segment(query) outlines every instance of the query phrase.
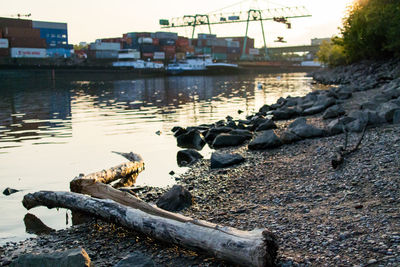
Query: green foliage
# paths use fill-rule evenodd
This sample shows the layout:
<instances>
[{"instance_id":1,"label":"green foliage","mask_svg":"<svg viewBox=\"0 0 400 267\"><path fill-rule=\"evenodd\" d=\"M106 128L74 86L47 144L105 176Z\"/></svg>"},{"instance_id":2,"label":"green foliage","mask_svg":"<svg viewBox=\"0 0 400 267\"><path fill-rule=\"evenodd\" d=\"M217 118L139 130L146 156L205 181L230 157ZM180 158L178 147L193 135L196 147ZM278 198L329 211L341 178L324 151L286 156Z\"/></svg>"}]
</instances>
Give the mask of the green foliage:
<instances>
[{"instance_id":1,"label":"green foliage","mask_svg":"<svg viewBox=\"0 0 400 267\"><path fill-rule=\"evenodd\" d=\"M317 53L318 60L323 63L327 64L330 66L335 66L342 65L346 63L346 57L344 48L339 42L338 44L337 38L333 38L332 42L323 41Z\"/></svg>"},{"instance_id":2,"label":"green foliage","mask_svg":"<svg viewBox=\"0 0 400 267\"><path fill-rule=\"evenodd\" d=\"M343 28L341 29L342 39L340 42L346 52L347 61L352 62L365 59L376 59L392 57L400 57L400 0L360 0L349 9L348 14L343 23Z\"/></svg>"}]
</instances>

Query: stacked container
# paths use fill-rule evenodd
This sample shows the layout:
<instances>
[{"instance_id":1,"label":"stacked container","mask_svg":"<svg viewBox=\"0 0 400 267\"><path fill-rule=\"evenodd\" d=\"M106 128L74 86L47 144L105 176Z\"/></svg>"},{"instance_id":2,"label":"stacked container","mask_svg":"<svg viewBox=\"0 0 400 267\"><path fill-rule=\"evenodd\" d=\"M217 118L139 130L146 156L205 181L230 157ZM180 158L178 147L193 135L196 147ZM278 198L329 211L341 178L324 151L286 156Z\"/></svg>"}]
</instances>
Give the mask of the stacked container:
<instances>
[{"instance_id":1,"label":"stacked container","mask_svg":"<svg viewBox=\"0 0 400 267\"><path fill-rule=\"evenodd\" d=\"M40 32L40 37L45 40L47 50L47 54L52 57L71 57L71 50L73 50L73 46L68 44L68 36L67 23L50 22L42 21L32 21L32 27Z\"/></svg>"},{"instance_id":2,"label":"stacked container","mask_svg":"<svg viewBox=\"0 0 400 267\"><path fill-rule=\"evenodd\" d=\"M92 59L118 59L118 53L121 48L121 43L107 42L102 42L99 38L95 43L91 43L89 46L88 57Z\"/></svg>"}]
</instances>

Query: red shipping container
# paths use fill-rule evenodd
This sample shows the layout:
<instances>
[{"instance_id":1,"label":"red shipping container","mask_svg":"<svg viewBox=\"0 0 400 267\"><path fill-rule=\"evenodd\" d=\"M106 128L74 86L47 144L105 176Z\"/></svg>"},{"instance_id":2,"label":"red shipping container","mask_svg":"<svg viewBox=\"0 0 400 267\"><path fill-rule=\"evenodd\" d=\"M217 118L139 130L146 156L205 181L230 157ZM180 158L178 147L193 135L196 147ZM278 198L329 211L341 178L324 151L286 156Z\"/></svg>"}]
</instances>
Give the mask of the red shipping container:
<instances>
[{"instance_id":1,"label":"red shipping container","mask_svg":"<svg viewBox=\"0 0 400 267\"><path fill-rule=\"evenodd\" d=\"M227 47L215 46L213 47L212 48L213 53L227 53Z\"/></svg>"},{"instance_id":2,"label":"red shipping container","mask_svg":"<svg viewBox=\"0 0 400 267\"><path fill-rule=\"evenodd\" d=\"M40 38L40 30L38 29L33 29L17 27L3 27L3 30L2 30L4 37L14 37L33 38Z\"/></svg>"},{"instance_id":3,"label":"red shipping container","mask_svg":"<svg viewBox=\"0 0 400 267\"><path fill-rule=\"evenodd\" d=\"M167 55L167 53L171 53L175 54L176 50L175 46L163 46L162 48L162 52L163 50Z\"/></svg>"},{"instance_id":4,"label":"red shipping container","mask_svg":"<svg viewBox=\"0 0 400 267\"><path fill-rule=\"evenodd\" d=\"M32 20L17 19L7 18L0 18L0 28L7 27L16 27L27 28L31 28L32 30Z\"/></svg>"},{"instance_id":5,"label":"red shipping container","mask_svg":"<svg viewBox=\"0 0 400 267\"><path fill-rule=\"evenodd\" d=\"M151 37L151 33L147 32L139 32L141 33L136 33L136 37L140 38L141 37Z\"/></svg>"},{"instance_id":6,"label":"red shipping container","mask_svg":"<svg viewBox=\"0 0 400 267\"><path fill-rule=\"evenodd\" d=\"M191 41L191 45L195 47L195 45L196 47L198 43L198 39L192 39Z\"/></svg>"},{"instance_id":7,"label":"red shipping container","mask_svg":"<svg viewBox=\"0 0 400 267\"><path fill-rule=\"evenodd\" d=\"M142 53L142 59L148 59L148 58L152 59L154 57L154 53Z\"/></svg>"},{"instance_id":8,"label":"red shipping container","mask_svg":"<svg viewBox=\"0 0 400 267\"><path fill-rule=\"evenodd\" d=\"M0 57L9 57L9 49L7 48L0 48Z\"/></svg>"},{"instance_id":9,"label":"red shipping container","mask_svg":"<svg viewBox=\"0 0 400 267\"><path fill-rule=\"evenodd\" d=\"M158 46L159 44L159 39L157 38L153 38L153 43L151 44Z\"/></svg>"},{"instance_id":10,"label":"red shipping container","mask_svg":"<svg viewBox=\"0 0 400 267\"><path fill-rule=\"evenodd\" d=\"M38 38L30 38L14 37L10 37L9 40L9 46L11 47L30 48L46 48L46 42L44 39Z\"/></svg>"},{"instance_id":11,"label":"red shipping container","mask_svg":"<svg viewBox=\"0 0 400 267\"><path fill-rule=\"evenodd\" d=\"M178 37L177 41L176 42L176 46L181 47L189 46L189 39L184 37Z\"/></svg>"}]
</instances>

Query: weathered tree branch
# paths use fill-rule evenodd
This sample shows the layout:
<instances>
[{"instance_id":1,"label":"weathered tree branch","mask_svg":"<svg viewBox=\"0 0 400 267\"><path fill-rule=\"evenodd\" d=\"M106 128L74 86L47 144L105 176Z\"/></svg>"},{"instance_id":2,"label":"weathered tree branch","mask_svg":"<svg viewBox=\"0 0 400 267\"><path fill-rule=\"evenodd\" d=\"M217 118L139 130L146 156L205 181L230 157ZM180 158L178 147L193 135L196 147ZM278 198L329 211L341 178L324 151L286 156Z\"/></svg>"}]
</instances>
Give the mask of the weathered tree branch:
<instances>
[{"instance_id":1,"label":"weathered tree branch","mask_svg":"<svg viewBox=\"0 0 400 267\"><path fill-rule=\"evenodd\" d=\"M146 234L160 240L177 244L193 249L199 249L207 252L218 258L222 259L245 266L273 266L275 262L278 247L274 236L267 230L242 231L228 227L222 227L217 225L213 228L205 227L194 224L190 222L183 222L169 219L149 214L137 209L135 209L122 205L111 200L103 200L76 193L64 192L41 191L31 194L24 195L23 204L28 210L37 206L46 206L49 208L60 207L70 209L74 211L84 212L101 218L107 221L114 222L126 227Z\"/></svg>"},{"instance_id":2,"label":"weathered tree branch","mask_svg":"<svg viewBox=\"0 0 400 267\"><path fill-rule=\"evenodd\" d=\"M344 146L339 148L337 152L333 158L332 157L331 163L333 168L336 169L344 162L345 157L349 155L358 150L359 147L365 134L365 132L367 128L367 124L366 123L364 127L362 133L359 138L354 148L350 150L347 150L348 136L348 132L345 128L343 124L342 124L345 135Z\"/></svg>"}]
</instances>

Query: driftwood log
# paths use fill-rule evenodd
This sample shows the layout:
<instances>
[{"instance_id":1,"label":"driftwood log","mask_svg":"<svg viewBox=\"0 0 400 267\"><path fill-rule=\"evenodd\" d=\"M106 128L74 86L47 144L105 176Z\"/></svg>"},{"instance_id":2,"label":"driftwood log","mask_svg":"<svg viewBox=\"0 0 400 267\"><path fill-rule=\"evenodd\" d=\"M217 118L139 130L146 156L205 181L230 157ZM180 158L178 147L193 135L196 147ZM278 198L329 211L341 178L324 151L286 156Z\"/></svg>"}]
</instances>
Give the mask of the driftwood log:
<instances>
[{"instance_id":1,"label":"driftwood log","mask_svg":"<svg viewBox=\"0 0 400 267\"><path fill-rule=\"evenodd\" d=\"M74 186L80 187L80 181L91 181L99 183L109 184L115 181L120 179L120 181L114 185L115 187L124 186L130 186L135 182L136 178L141 171L144 170L144 162L141 156L135 153L129 152L131 153L112 152L121 155L129 160L129 162L121 164L115 167L86 175L81 175L77 177L70 183L71 191L76 192L80 191L73 190Z\"/></svg>"},{"instance_id":2,"label":"driftwood log","mask_svg":"<svg viewBox=\"0 0 400 267\"><path fill-rule=\"evenodd\" d=\"M221 259L245 266L274 266L278 247L275 238L269 231L265 230L242 231L229 227L222 227L217 225L213 228L205 227L189 222L183 222L153 215L144 212L140 210L122 205L112 200L105 200L93 198L89 196L75 193L67 192L42 191L31 194L24 195L23 204L25 208L29 209L39 206L46 206L50 208L58 207L70 209L76 211L83 212L146 234L160 240L173 243L197 250L202 250Z\"/></svg>"}]
</instances>

